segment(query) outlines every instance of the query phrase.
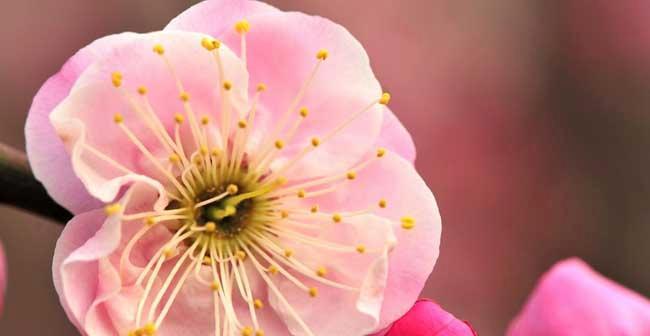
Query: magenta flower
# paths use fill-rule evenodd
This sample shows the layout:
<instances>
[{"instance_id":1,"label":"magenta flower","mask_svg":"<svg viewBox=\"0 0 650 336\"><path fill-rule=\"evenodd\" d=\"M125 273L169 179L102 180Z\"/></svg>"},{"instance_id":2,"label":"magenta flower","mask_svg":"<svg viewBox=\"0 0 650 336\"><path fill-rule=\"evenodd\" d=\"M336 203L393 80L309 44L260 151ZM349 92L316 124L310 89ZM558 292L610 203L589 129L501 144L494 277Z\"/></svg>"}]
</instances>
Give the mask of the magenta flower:
<instances>
[{"instance_id":1,"label":"magenta flower","mask_svg":"<svg viewBox=\"0 0 650 336\"><path fill-rule=\"evenodd\" d=\"M433 301L425 300L419 300L406 315L394 323L385 336L476 336L477 334L468 323L457 319Z\"/></svg>"},{"instance_id":2,"label":"magenta flower","mask_svg":"<svg viewBox=\"0 0 650 336\"><path fill-rule=\"evenodd\" d=\"M58 74L48 80L35 98L26 129L28 152L35 173L56 200L76 214L66 227L57 245L53 265L54 283L68 317L84 335L366 335L385 328L411 308L437 260L440 235L440 216L433 196L412 165L415 153L411 138L387 106L390 97L376 81L363 48L344 28L323 18L283 12L262 3L238 0L216 0L200 3L174 19L164 31L145 34L126 33L101 38L74 55Z\"/></svg>"},{"instance_id":3,"label":"magenta flower","mask_svg":"<svg viewBox=\"0 0 650 336\"><path fill-rule=\"evenodd\" d=\"M543 335L547 336L562 335L645 335L650 329L650 301L636 293L598 274L582 261L577 259L569 259L555 265L541 280L520 314L511 324L508 332L509 336L524 335L528 336Z\"/></svg>"}]
</instances>

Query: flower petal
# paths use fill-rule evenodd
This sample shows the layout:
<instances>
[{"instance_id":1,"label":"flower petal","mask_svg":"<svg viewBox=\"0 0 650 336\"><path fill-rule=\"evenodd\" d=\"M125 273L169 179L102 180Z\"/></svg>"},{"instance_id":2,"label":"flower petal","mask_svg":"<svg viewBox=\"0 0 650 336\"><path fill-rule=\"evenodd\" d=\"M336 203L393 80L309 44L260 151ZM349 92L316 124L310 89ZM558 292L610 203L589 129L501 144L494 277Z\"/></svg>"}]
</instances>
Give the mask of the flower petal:
<instances>
[{"instance_id":1,"label":"flower petal","mask_svg":"<svg viewBox=\"0 0 650 336\"><path fill-rule=\"evenodd\" d=\"M134 291L125 291L122 287L122 280L111 259L113 255L120 247L125 234L132 235L136 228L131 225L125 227L117 215L107 218L103 210L95 210L75 216L66 226L56 245L53 261L53 281L65 311L72 322L83 334L98 335L112 335L122 331L116 323L116 314L102 305L115 299L117 295L134 298ZM139 183L131 187L120 201L121 207L132 209L131 202L137 207L144 206L151 207L157 192L146 183Z\"/></svg>"},{"instance_id":2,"label":"flower petal","mask_svg":"<svg viewBox=\"0 0 650 336\"><path fill-rule=\"evenodd\" d=\"M236 21L245 18L249 18L255 15L278 12L278 9L264 3L256 1L238 0L208 0L199 3L186 10L173 19L165 28L165 30L179 30L191 32L198 32L217 37L221 36L226 30L232 29Z\"/></svg>"},{"instance_id":3,"label":"flower petal","mask_svg":"<svg viewBox=\"0 0 650 336\"><path fill-rule=\"evenodd\" d=\"M638 294L608 279L597 273L581 260L575 258L560 262L544 275L521 312L511 323L507 335L511 336L524 335L543 335L547 336L562 335L644 335L650 328L650 301Z\"/></svg>"},{"instance_id":4,"label":"flower petal","mask_svg":"<svg viewBox=\"0 0 650 336\"><path fill-rule=\"evenodd\" d=\"M137 34L129 33L123 33L104 37L95 41L82 49L69 59L59 72L50 78L41 88L34 99L27 118L25 130L27 152L32 169L37 179L43 183L51 197L72 212L77 213L88 211L97 207L99 202L88 193L79 179L73 171L69 156L66 152L62 142L56 134L49 118L50 113L69 93L76 80L86 68L96 60L108 54L113 47L129 42Z\"/></svg>"},{"instance_id":5,"label":"flower petal","mask_svg":"<svg viewBox=\"0 0 650 336\"><path fill-rule=\"evenodd\" d=\"M342 223L329 223L319 228L318 234L314 238L324 242L351 247L349 251L338 251L320 247L314 247L296 242L286 241L283 247L289 247L296 252L292 257L307 265L316 272L317 268L324 267L327 271L323 278L357 289L356 290L336 288L303 275L298 277L306 286L318 288L318 295L313 298L306 292L284 277L279 276L276 282L280 291L305 324L309 326L314 335L363 335L375 331L379 320L388 273L388 253L395 243L392 226L388 220L371 215L361 215L345 219ZM307 335L295 317L272 290L269 299L274 308L287 324L292 335ZM366 253L358 253L354 248L363 243Z\"/></svg>"},{"instance_id":6,"label":"flower petal","mask_svg":"<svg viewBox=\"0 0 650 336\"><path fill-rule=\"evenodd\" d=\"M416 150L415 145L411 136L404 126L390 109L386 108L384 110L382 128L378 140L377 147L383 147L401 156L408 161L412 163L415 161L416 155Z\"/></svg>"},{"instance_id":7,"label":"flower petal","mask_svg":"<svg viewBox=\"0 0 650 336\"><path fill-rule=\"evenodd\" d=\"M251 31L246 34L247 64L252 84L266 83L268 89L261 96L259 110L256 117L257 132L263 134L271 145L277 139L285 140L286 146L278 154L280 159L270 166L278 169L288 160L310 145L311 137L324 138L354 115L378 100L383 92L371 69L367 55L358 41L343 27L326 19L294 12L257 15L249 18ZM382 123L382 106L376 103L355 119L299 162L291 174L294 178L322 175L343 169L358 161L376 142ZM301 100L294 101L319 61L316 56L320 49L328 49L328 58L323 61ZM232 30L224 32L222 39L239 54L241 35ZM303 106L309 109L309 114L299 125L290 141L288 137L289 130L301 117L298 109ZM278 133L277 128L285 122L286 130Z\"/></svg>"},{"instance_id":8,"label":"flower petal","mask_svg":"<svg viewBox=\"0 0 650 336\"><path fill-rule=\"evenodd\" d=\"M59 136L64 140L66 147L72 154L73 168L91 194L105 202L112 201L119 191L120 186L133 180L145 181L162 190L155 180L172 183L160 167L170 163L166 160L172 152L164 147L165 141L155 134L155 120L147 116L155 114L167 132L173 135L174 123L174 113L184 110L177 81L163 58L152 51L153 46L160 43L165 47L164 57L168 60L184 90L190 95L189 103L193 111L195 120L204 115L214 118L221 99L220 81L215 60L200 44L204 35L182 32L157 32L139 35L126 45L113 49L111 55L98 61L86 70L77 81L70 95L51 113L51 119ZM219 51L226 72L225 76L232 84L232 88L228 93L232 106L239 110L247 110L247 73L240 60L223 45ZM116 113L120 113L124 119L124 124L150 152L151 156L145 155L113 120ZM191 141L192 114L186 111L186 122L182 125L183 133ZM111 75L117 70L123 75L123 84L116 89L111 82ZM141 85L149 89L145 97L140 97L136 92ZM103 158L95 152L99 152L117 164ZM149 102L151 110L146 107Z\"/></svg>"},{"instance_id":9,"label":"flower petal","mask_svg":"<svg viewBox=\"0 0 650 336\"><path fill-rule=\"evenodd\" d=\"M343 212L371 208L375 214L391 220L398 243L389 256L389 273L383 308L378 330L386 327L408 311L417 299L438 258L441 232L441 220L434 196L410 162L395 153L387 152L384 157L374 160L365 168L358 172L355 180L349 181L334 194L315 199L314 202L322 207L324 211L335 212ZM409 230L402 229L401 219L405 217L410 217L415 220L415 227ZM386 200L386 207L380 209L377 205L380 199ZM388 178L391 182L383 183Z\"/></svg>"},{"instance_id":10,"label":"flower petal","mask_svg":"<svg viewBox=\"0 0 650 336\"><path fill-rule=\"evenodd\" d=\"M461 321L434 302L427 300L418 300L415 304L403 317L394 323L385 336L476 336L477 334L467 322Z\"/></svg>"}]
</instances>

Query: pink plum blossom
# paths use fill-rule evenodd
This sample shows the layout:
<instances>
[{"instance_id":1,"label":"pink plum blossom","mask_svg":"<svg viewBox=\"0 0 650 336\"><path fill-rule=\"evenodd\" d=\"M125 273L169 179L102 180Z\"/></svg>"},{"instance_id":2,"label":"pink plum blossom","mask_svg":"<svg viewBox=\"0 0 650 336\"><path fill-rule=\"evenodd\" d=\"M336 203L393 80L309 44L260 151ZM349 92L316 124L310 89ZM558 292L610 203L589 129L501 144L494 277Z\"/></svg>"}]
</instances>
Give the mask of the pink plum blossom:
<instances>
[{"instance_id":1,"label":"pink plum blossom","mask_svg":"<svg viewBox=\"0 0 650 336\"><path fill-rule=\"evenodd\" d=\"M427 300L419 300L411 309L407 314L393 324L385 336L476 336L477 334L468 323L458 319L434 302Z\"/></svg>"},{"instance_id":2,"label":"pink plum blossom","mask_svg":"<svg viewBox=\"0 0 650 336\"><path fill-rule=\"evenodd\" d=\"M650 329L650 301L638 294L600 275L579 259L570 259L558 263L544 275L521 312L512 322L508 332L508 336L525 336L603 335L646 335Z\"/></svg>"},{"instance_id":3,"label":"pink plum blossom","mask_svg":"<svg viewBox=\"0 0 650 336\"><path fill-rule=\"evenodd\" d=\"M162 31L145 34L125 33L101 38L78 52L37 93L26 126L29 157L35 173L53 198L75 213L58 241L53 262L54 283L68 317L83 335L366 335L385 329L412 307L437 261L441 226L435 199L412 165L416 153L410 135L387 107L391 95L382 91L361 45L342 27L326 19L293 12L283 12L257 1L215 0L200 3L178 16Z\"/></svg>"}]
</instances>

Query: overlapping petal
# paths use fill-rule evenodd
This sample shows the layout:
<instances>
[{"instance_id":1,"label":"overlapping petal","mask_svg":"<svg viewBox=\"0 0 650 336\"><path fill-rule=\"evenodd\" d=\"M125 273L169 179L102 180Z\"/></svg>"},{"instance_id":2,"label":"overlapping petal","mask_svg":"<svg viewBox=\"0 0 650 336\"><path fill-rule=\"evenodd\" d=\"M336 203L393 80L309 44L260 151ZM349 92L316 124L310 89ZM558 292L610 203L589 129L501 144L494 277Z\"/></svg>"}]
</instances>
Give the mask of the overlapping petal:
<instances>
[{"instance_id":1,"label":"overlapping petal","mask_svg":"<svg viewBox=\"0 0 650 336\"><path fill-rule=\"evenodd\" d=\"M350 181L333 195L315 200L324 210L337 211L351 211L375 206L377 215L391 220L397 240L397 244L389 256L389 272L379 328L384 327L404 314L411 307L418 297L437 260L441 235L441 218L434 197L424 181L417 173L410 162L396 154L388 152L383 158L374 160L365 168L359 171L355 180ZM412 217L416 223L414 229L406 230L402 228L401 220L405 217ZM380 208L375 205L382 199L386 200L387 208Z\"/></svg>"},{"instance_id":2,"label":"overlapping petal","mask_svg":"<svg viewBox=\"0 0 650 336\"><path fill-rule=\"evenodd\" d=\"M50 196L73 213L78 213L91 210L99 206L99 202L90 195L72 169L70 158L50 121L49 116L56 106L69 94L72 87L81 74L92 63L110 53L113 47L122 45L129 42L136 35L132 33L122 33L101 38L82 49L70 58L58 73L47 80L35 96L27 118L25 132L27 152L31 167L37 179L44 184Z\"/></svg>"}]
</instances>

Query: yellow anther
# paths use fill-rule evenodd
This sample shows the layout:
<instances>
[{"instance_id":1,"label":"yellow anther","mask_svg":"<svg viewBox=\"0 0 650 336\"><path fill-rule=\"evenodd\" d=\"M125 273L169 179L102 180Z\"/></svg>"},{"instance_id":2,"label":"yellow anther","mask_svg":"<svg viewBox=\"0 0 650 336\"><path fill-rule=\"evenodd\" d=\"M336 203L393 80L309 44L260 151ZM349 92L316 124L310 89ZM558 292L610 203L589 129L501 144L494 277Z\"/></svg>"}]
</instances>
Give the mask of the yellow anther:
<instances>
[{"instance_id":1,"label":"yellow anther","mask_svg":"<svg viewBox=\"0 0 650 336\"><path fill-rule=\"evenodd\" d=\"M115 204L106 205L104 209L107 216L111 216L116 214L120 212L122 209L122 205L118 203L113 203Z\"/></svg>"},{"instance_id":2,"label":"yellow anther","mask_svg":"<svg viewBox=\"0 0 650 336\"><path fill-rule=\"evenodd\" d=\"M276 140L275 143L275 147L279 150L283 148L284 148L285 145L283 140Z\"/></svg>"},{"instance_id":3,"label":"yellow anther","mask_svg":"<svg viewBox=\"0 0 650 336\"><path fill-rule=\"evenodd\" d=\"M259 299L254 299L253 303L255 308L258 309L262 309L264 307L264 303Z\"/></svg>"},{"instance_id":4,"label":"yellow anther","mask_svg":"<svg viewBox=\"0 0 650 336\"><path fill-rule=\"evenodd\" d=\"M174 121L178 124L182 124L184 121L184 116L180 114L176 113L174 116Z\"/></svg>"},{"instance_id":5,"label":"yellow anther","mask_svg":"<svg viewBox=\"0 0 650 336\"><path fill-rule=\"evenodd\" d=\"M337 223L341 222L342 218L342 216L340 214L336 213L334 215L333 213L332 220L336 223Z\"/></svg>"},{"instance_id":6,"label":"yellow anther","mask_svg":"<svg viewBox=\"0 0 650 336\"><path fill-rule=\"evenodd\" d=\"M267 268L267 272L273 275L277 274L279 270L276 265L271 265Z\"/></svg>"},{"instance_id":7,"label":"yellow anther","mask_svg":"<svg viewBox=\"0 0 650 336\"><path fill-rule=\"evenodd\" d=\"M391 98L391 95L389 93L385 92L385 94L384 92L379 100L379 103L383 105L387 105L389 102Z\"/></svg>"},{"instance_id":8,"label":"yellow anther","mask_svg":"<svg viewBox=\"0 0 650 336\"><path fill-rule=\"evenodd\" d=\"M211 51L219 48L220 46L220 42L215 39L207 37L205 37L201 39L201 44L206 50Z\"/></svg>"},{"instance_id":9,"label":"yellow anther","mask_svg":"<svg viewBox=\"0 0 650 336\"><path fill-rule=\"evenodd\" d=\"M381 199L380 201L379 199L378 206L381 208L386 208L387 206L387 201L385 199Z\"/></svg>"},{"instance_id":10,"label":"yellow anther","mask_svg":"<svg viewBox=\"0 0 650 336\"><path fill-rule=\"evenodd\" d=\"M116 87L120 87L122 83L123 77L122 73L117 71L111 74L111 78L112 84Z\"/></svg>"},{"instance_id":11,"label":"yellow anther","mask_svg":"<svg viewBox=\"0 0 650 336\"><path fill-rule=\"evenodd\" d=\"M247 127L247 121L242 119L238 123L238 127L242 129L243 129Z\"/></svg>"},{"instance_id":12,"label":"yellow anther","mask_svg":"<svg viewBox=\"0 0 650 336\"><path fill-rule=\"evenodd\" d=\"M325 60L327 59L329 54L328 50L324 49L322 49L318 51L316 55L317 59L321 60Z\"/></svg>"},{"instance_id":13,"label":"yellow anther","mask_svg":"<svg viewBox=\"0 0 650 336\"><path fill-rule=\"evenodd\" d=\"M286 177L283 176L279 176L275 181L275 182L277 186L281 186L285 185L288 181Z\"/></svg>"},{"instance_id":14,"label":"yellow anther","mask_svg":"<svg viewBox=\"0 0 650 336\"><path fill-rule=\"evenodd\" d=\"M158 54L161 55L163 55L165 51L164 47L160 44L157 44L153 46L153 51Z\"/></svg>"},{"instance_id":15,"label":"yellow anther","mask_svg":"<svg viewBox=\"0 0 650 336\"><path fill-rule=\"evenodd\" d=\"M365 253L366 249L365 245L361 244L359 244L358 246L357 244L356 251L361 254Z\"/></svg>"},{"instance_id":16,"label":"yellow anther","mask_svg":"<svg viewBox=\"0 0 650 336\"><path fill-rule=\"evenodd\" d=\"M155 218L151 216L147 217L146 217L144 221L145 225L150 226L154 226L152 225L156 224Z\"/></svg>"},{"instance_id":17,"label":"yellow anther","mask_svg":"<svg viewBox=\"0 0 650 336\"><path fill-rule=\"evenodd\" d=\"M180 163L180 156L175 153L171 153L173 154L170 154L169 158L168 158L171 163L176 164Z\"/></svg>"},{"instance_id":18,"label":"yellow anther","mask_svg":"<svg viewBox=\"0 0 650 336\"><path fill-rule=\"evenodd\" d=\"M174 256L175 252L175 250L174 249L170 247L167 247L163 249L163 253L164 257L168 259Z\"/></svg>"},{"instance_id":19,"label":"yellow anther","mask_svg":"<svg viewBox=\"0 0 650 336\"><path fill-rule=\"evenodd\" d=\"M139 86L137 89L138 94L142 95L146 95L148 91L147 87L143 86Z\"/></svg>"},{"instance_id":20,"label":"yellow anther","mask_svg":"<svg viewBox=\"0 0 650 336\"><path fill-rule=\"evenodd\" d=\"M309 113L309 111L306 107L302 107L304 108L301 108L299 112L300 116L304 118L305 117L307 117Z\"/></svg>"},{"instance_id":21,"label":"yellow anther","mask_svg":"<svg viewBox=\"0 0 650 336\"><path fill-rule=\"evenodd\" d=\"M406 216L401 218L401 225L403 229L408 230L413 229L415 226L415 220L414 218L409 216Z\"/></svg>"},{"instance_id":22,"label":"yellow anther","mask_svg":"<svg viewBox=\"0 0 650 336\"><path fill-rule=\"evenodd\" d=\"M239 190L237 185L235 184L230 184L229 186L228 184L227 190L228 194L233 195L237 194Z\"/></svg>"},{"instance_id":23,"label":"yellow anther","mask_svg":"<svg viewBox=\"0 0 650 336\"><path fill-rule=\"evenodd\" d=\"M317 147L319 146L321 142L319 138L315 137L314 136L311 140L311 143L313 147Z\"/></svg>"},{"instance_id":24,"label":"yellow anther","mask_svg":"<svg viewBox=\"0 0 650 336\"><path fill-rule=\"evenodd\" d=\"M237 33L243 34L246 33L250 31L250 24L247 20L243 19L237 22L236 22L234 27Z\"/></svg>"},{"instance_id":25,"label":"yellow anther","mask_svg":"<svg viewBox=\"0 0 650 336\"><path fill-rule=\"evenodd\" d=\"M248 33L251 29L251 24L245 19L241 19L235 23L235 31L241 34L244 34Z\"/></svg>"},{"instance_id":26,"label":"yellow anther","mask_svg":"<svg viewBox=\"0 0 650 336\"><path fill-rule=\"evenodd\" d=\"M349 171L346 175L347 179L352 180L354 180L355 179L357 175L355 171Z\"/></svg>"},{"instance_id":27,"label":"yellow anther","mask_svg":"<svg viewBox=\"0 0 650 336\"><path fill-rule=\"evenodd\" d=\"M219 156L221 152L220 149L216 148L213 148L211 152L211 155L215 157Z\"/></svg>"},{"instance_id":28,"label":"yellow anther","mask_svg":"<svg viewBox=\"0 0 650 336\"><path fill-rule=\"evenodd\" d=\"M250 327L244 327L241 331L241 336L253 336L253 329Z\"/></svg>"},{"instance_id":29,"label":"yellow anther","mask_svg":"<svg viewBox=\"0 0 650 336\"><path fill-rule=\"evenodd\" d=\"M258 329L255 334L255 336L263 336L265 335L263 330L262 329Z\"/></svg>"},{"instance_id":30,"label":"yellow anther","mask_svg":"<svg viewBox=\"0 0 650 336\"><path fill-rule=\"evenodd\" d=\"M238 250L235 254L236 258L241 261L245 260L247 255L246 254L244 251L240 250Z\"/></svg>"},{"instance_id":31,"label":"yellow anther","mask_svg":"<svg viewBox=\"0 0 650 336\"><path fill-rule=\"evenodd\" d=\"M314 287L310 287L312 288L309 288L308 292L310 296L310 297L314 298L317 297L318 293L318 288Z\"/></svg>"},{"instance_id":32,"label":"yellow anther","mask_svg":"<svg viewBox=\"0 0 650 336\"><path fill-rule=\"evenodd\" d=\"M285 257L289 258L293 256L294 252L292 249L285 249L284 252Z\"/></svg>"},{"instance_id":33,"label":"yellow anther","mask_svg":"<svg viewBox=\"0 0 650 336\"><path fill-rule=\"evenodd\" d=\"M266 84L262 83L259 83L257 86L257 91L260 92L266 91L267 87Z\"/></svg>"},{"instance_id":34,"label":"yellow anther","mask_svg":"<svg viewBox=\"0 0 650 336\"><path fill-rule=\"evenodd\" d=\"M384 148L378 148L376 154L377 157L380 158L384 156L385 156L386 152L386 149Z\"/></svg>"},{"instance_id":35,"label":"yellow anther","mask_svg":"<svg viewBox=\"0 0 650 336\"><path fill-rule=\"evenodd\" d=\"M113 118L113 121L117 124L119 124L123 122L124 120L124 118L122 114L118 113L116 113Z\"/></svg>"},{"instance_id":36,"label":"yellow anther","mask_svg":"<svg viewBox=\"0 0 650 336\"><path fill-rule=\"evenodd\" d=\"M146 335L150 336L155 335L156 331L156 327L155 324L150 322L151 323L147 323L142 329L142 330L144 333L144 335Z\"/></svg>"},{"instance_id":37,"label":"yellow anther","mask_svg":"<svg viewBox=\"0 0 650 336\"><path fill-rule=\"evenodd\" d=\"M298 189L297 196L299 198L304 198L306 195L306 193L304 189L300 189L299 191Z\"/></svg>"},{"instance_id":38,"label":"yellow anther","mask_svg":"<svg viewBox=\"0 0 650 336\"><path fill-rule=\"evenodd\" d=\"M289 213L285 210L282 210L281 213L281 218L287 218L289 217Z\"/></svg>"},{"instance_id":39,"label":"yellow anther","mask_svg":"<svg viewBox=\"0 0 650 336\"><path fill-rule=\"evenodd\" d=\"M138 336L138 331L136 330L132 331L128 331L130 332L126 335L131 336Z\"/></svg>"},{"instance_id":40,"label":"yellow anther","mask_svg":"<svg viewBox=\"0 0 650 336\"><path fill-rule=\"evenodd\" d=\"M209 124L210 120L211 119L207 116L202 116L201 119L201 123L202 125L206 125Z\"/></svg>"},{"instance_id":41,"label":"yellow anther","mask_svg":"<svg viewBox=\"0 0 650 336\"><path fill-rule=\"evenodd\" d=\"M310 209L311 212L313 213L317 213L319 209L318 205L313 205Z\"/></svg>"},{"instance_id":42,"label":"yellow anther","mask_svg":"<svg viewBox=\"0 0 650 336\"><path fill-rule=\"evenodd\" d=\"M179 95L180 100L184 102L188 102L190 99L190 97L188 93L186 92L181 92Z\"/></svg>"},{"instance_id":43,"label":"yellow anther","mask_svg":"<svg viewBox=\"0 0 650 336\"><path fill-rule=\"evenodd\" d=\"M324 267L319 267L316 271L316 275L320 277L324 277L327 273L327 269Z\"/></svg>"},{"instance_id":44,"label":"yellow anther","mask_svg":"<svg viewBox=\"0 0 650 336\"><path fill-rule=\"evenodd\" d=\"M204 256L202 262L203 265L211 265L212 263L212 258L207 256Z\"/></svg>"},{"instance_id":45,"label":"yellow anther","mask_svg":"<svg viewBox=\"0 0 650 336\"><path fill-rule=\"evenodd\" d=\"M213 222L207 222L204 226L206 232L211 233L215 232L217 227L215 223Z\"/></svg>"},{"instance_id":46,"label":"yellow anther","mask_svg":"<svg viewBox=\"0 0 650 336\"><path fill-rule=\"evenodd\" d=\"M229 81L224 81L223 86L224 89L228 91L229 90L232 88L232 83Z\"/></svg>"},{"instance_id":47,"label":"yellow anther","mask_svg":"<svg viewBox=\"0 0 650 336\"><path fill-rule=\"evenodd\" d=\"M206 145L202 145L201 147L200 145L200 154L204 156L208 155L209 153L209 149Z\"/></svg>"},{"instance_id":48,"label":"yellow anther","mask_svg":"<svg viewBox=\"0 0 650 336\"><path fill-rule=\"evenodd\" d=\"M210 284L210 289L213 291L219 291L221 288L220 284L217 282L215 281Z\"/></svg>"}]
</instances>

